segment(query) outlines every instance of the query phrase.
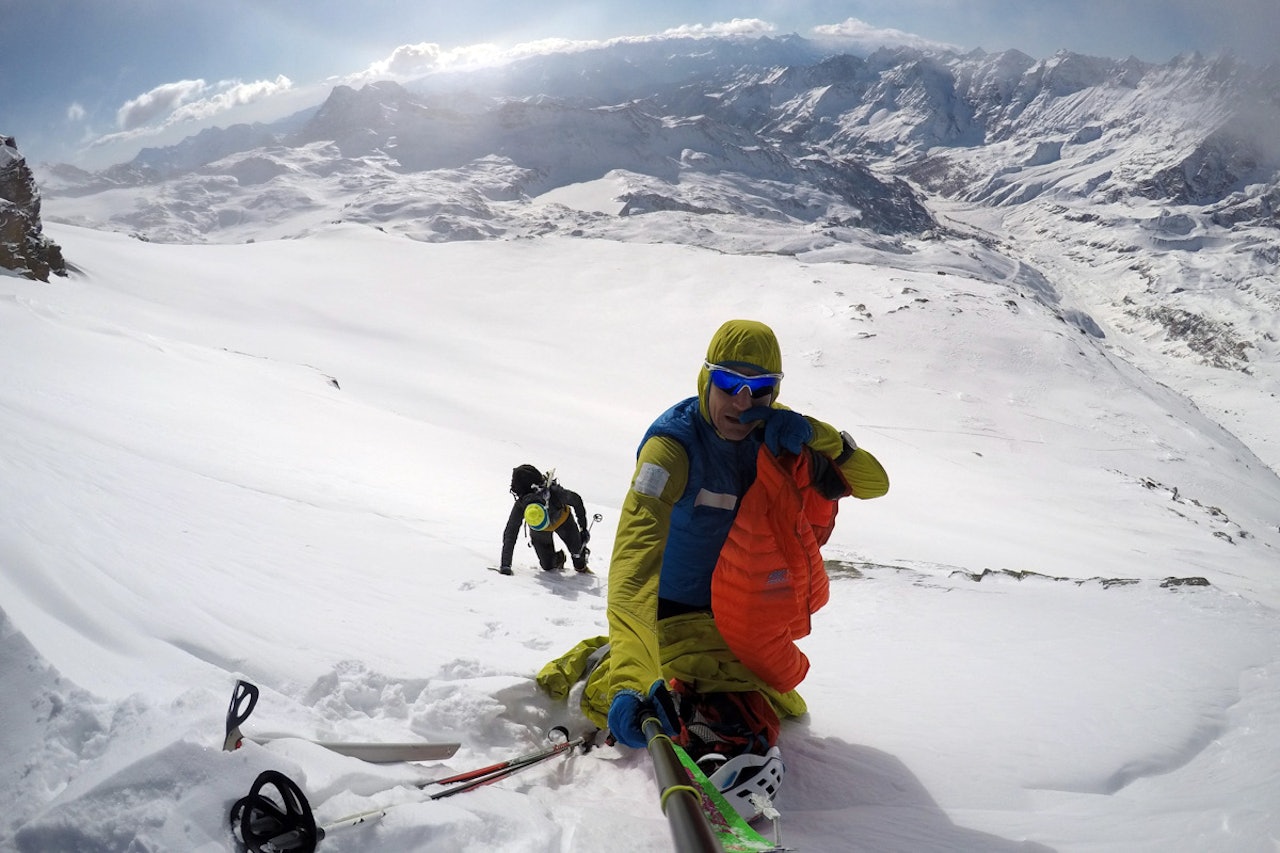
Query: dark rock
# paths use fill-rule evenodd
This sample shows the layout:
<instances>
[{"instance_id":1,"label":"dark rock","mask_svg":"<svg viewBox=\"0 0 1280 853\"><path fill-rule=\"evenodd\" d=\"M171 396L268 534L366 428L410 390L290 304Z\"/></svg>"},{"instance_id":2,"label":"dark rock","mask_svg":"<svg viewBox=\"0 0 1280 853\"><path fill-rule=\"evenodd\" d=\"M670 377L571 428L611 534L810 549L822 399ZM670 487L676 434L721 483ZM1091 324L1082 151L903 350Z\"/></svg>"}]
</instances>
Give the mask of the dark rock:
<instances>
[{"instance_id":1,"label":"dark rock","mask_svg":"<svg viewBox=\"0 0 1280 853\"><path fill-rule=\"evenodd\" d=\"M66 267L60 247L43 235L40 217L40 195L33 176L23 156L18 152L15 140L11 137L0 135L0 267L16 271L29 278L47 282L50 274L66 275Z\"/></svg>"}]
</instances>

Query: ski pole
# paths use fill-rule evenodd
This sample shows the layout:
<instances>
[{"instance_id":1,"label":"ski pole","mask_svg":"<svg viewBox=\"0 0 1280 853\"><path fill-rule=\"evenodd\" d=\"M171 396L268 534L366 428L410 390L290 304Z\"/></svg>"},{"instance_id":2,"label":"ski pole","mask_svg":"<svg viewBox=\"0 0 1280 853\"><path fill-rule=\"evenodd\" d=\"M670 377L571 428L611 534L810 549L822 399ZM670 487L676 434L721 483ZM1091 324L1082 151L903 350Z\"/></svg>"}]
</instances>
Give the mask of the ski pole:
<instances>
[{"instance_id":1,"label":"ski pole","mask_svg":"<svg viewBox=\"0 0 1280 853\"><path fill-rule=\"evenodd\" d=\"M702 810L702 794L692 783L674 750L673 745L656 717L650 716L643 720L642 730L647 740L647 747L661 791L661 807L669 822L677 853L722 853L723 849Z\"/></svg>"},{"instance_id":2,"label":"ski pole","mask_svg":"<svg viewBox=\"0 0 1280 853\"><path fill-rule=\"evenodd\" d=\"M426 801L433 801L469 791L499 781L525 768L549 759L580 745L588 746L594 740L595 732L562 742L537 752L445 778L418 783L416 787L423 789L436 785L451 786L426 797ZM322 838L324 831L344 826L353 826L382 816L391 805L346 816L320 828ZM551 731L562 733L567 739L567 730L559 726Z\"/></svg>"},{"instance_id":3,"label":"ski pole","mask_svg":"<svg viewBox=\"0 0 1280 853\"><path fill-rule=\"evenodd\" d=\"M417 787L421 789L434 785L452 785L447 790L431 795L429 799L438 799L478 787L505 777L519 770L548 759L580 745L584 746L584 751L592 746L597 732L593 731L573 739L568 739L568 731L562 726L557 726L548 733L548 737L557 732L566 739L543 749L515 758L441 779L418 783ZM456 783L469 783L462 786Z\"/></svg>"},{"instance_id":4,"label":"ski pole","mask_svg":"<svg viewBox=\"0 0 1280 853\"><path fill-rule=\"evenodd\" d=\"M319 827L316 823L312 810L299 786L281 772L269 770L259 774L248 794L233 805L230 815L231 826L250 853L312 853L328 832L340 828L359 825L383 817L394 804L348 815ZM434 785L450 785L446 789L428 796L427 801L440 799L496 782L523 769L569 751L579 745L589 748L594 742L596 731L560 742L542 750L485 767L416 785L419 789ZM269 787L276 789L274 797L264 794L263 790ZM567 737L567 730L557 726L553 731Z\"/></svg>"}]
</instances>

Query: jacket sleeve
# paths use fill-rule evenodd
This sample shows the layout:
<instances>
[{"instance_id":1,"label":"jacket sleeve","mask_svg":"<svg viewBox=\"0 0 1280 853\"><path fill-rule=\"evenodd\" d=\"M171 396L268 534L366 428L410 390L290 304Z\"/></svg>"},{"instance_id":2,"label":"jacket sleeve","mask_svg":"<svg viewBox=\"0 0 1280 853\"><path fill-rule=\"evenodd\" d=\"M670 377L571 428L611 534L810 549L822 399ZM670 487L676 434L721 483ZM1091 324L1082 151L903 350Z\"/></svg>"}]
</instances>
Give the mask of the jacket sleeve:
<instances>
[{"instance_id":1,"label":"jacket sleeve","mask_svg":"<svg viewBox=\"0 0 1280 853\"><path fill-rule=\"evenodd\" d=\"M611 680L610 697L622 689L634 689L645 695L653 683L662 678L657 628L659 578L673 507L685 490L689 471L688 457L681 445L673 439L657 436L649 439L641 448L632 482L622 506L609 573L607 613L610 633Z\"/></svg>"},{"instance_id":2,"label":"jacket sleeve","mask_svg":"<svg viewBox=\"0 0 1280 853\"><path fill-rule=\"evenodd\" d=\"M521 524L523 520L523 514L527 501L523 499L515 502L504 530L500 566L511 566L515 546Z\"/></svg>"},{"instance_id":3,"label":"jacket sleeve","mask_svg":"<svg viewBox=\"0 0 1280 853\"><path fill-rule=\"evenodd\" d=\"M583 531L587 530L588 526L588 518L584 503L581 497L577 492L567 489L563 489L566 504L573 510L577 517L579 529Z\"/></svg>"},{"instance_id":4,"label":"jacket sleeve","mask_svg":"<svg viewBox=\"0 0 1280 853\"><path fill-rule=\"evenodd\" d=\"M807 419L813 428L813 435L808 444L811 448L832 460L848 488L848 494L860 499L869 499L883 496L889 489L889 480L886 471L872 454L860 447L855 449L841 461L841 457L845 455L846 447L841 433L835 427L806 415Z\"/></svg>"},{"instance_id":5,"label":"jacket sleeve","mask_svg":"<svg viewBox=\"0 0 1280 853\"><path fill-rule=\"evenodd\" d=\"M876 458L860 446L852 454L839 468L841 474L848 485L852 496L861 499L868 499L882 496L889 491L889 481L887 473Z\"/></svg>"}]
</instances>

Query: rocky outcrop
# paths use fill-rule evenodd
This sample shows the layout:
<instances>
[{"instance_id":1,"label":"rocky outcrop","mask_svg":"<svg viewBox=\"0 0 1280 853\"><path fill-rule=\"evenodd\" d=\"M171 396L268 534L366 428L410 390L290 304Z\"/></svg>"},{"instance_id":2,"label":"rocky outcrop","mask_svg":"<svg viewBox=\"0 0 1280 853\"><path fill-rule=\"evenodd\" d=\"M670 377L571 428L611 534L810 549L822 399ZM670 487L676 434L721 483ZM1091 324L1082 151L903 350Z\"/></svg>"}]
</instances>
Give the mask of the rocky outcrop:
<instances>
[{"instance_id":1,"label":"rocky outcrop","mask_svg":"<svg viewBox=\"0 0 1280 853\"><path fill-rule=\"evenodd\" d=\"M47 282L50 274L66 275L66 267L60 248L43 234L40 216L40 196L33 176L23 156L18 152L14 138L0 135L0 267L15 271L26 277Z\"/></svg>"}]
</instances>

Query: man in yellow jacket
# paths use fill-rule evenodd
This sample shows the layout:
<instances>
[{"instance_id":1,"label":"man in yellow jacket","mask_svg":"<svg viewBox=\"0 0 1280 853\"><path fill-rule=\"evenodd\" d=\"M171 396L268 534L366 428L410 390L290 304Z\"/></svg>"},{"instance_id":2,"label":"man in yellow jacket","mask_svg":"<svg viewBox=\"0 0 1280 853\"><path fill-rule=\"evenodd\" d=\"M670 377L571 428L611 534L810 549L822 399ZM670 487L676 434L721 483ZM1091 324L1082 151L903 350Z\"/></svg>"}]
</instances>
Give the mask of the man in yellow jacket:
<instances>
[{"instance_id":1,"label":"man in yellow jacket","mask_svg":"<svg viewBox=\"0 0 1280 853\"><path fill-rule=\"evenodd\" d=\"M701 693L759 691L781 717L803 713L806 706L793 687L808 666L797 649L784 650L793 658L775 676L743 663L743 658L763 661L779 649L758 650L740 615L780 577L790 586L782 619L807 623L807 614L825 602L826 580L817 551L834 522L835 502L841 497L874 498L887 493L889 482L883 467L846 432L777 404L783 376L780 347L770 327L750 320L730 320L714 334L698 375L697 394L669 408L650 426L639 448L635 471L622 509L610 566L608 596L609 647L605 670L594 672L583 699L584 708L598 723L606 706L608 727L619 743L643 748L642 720L655 712L670 734L678 734L667 686L673 678ZM756 477L761 463L783 473L768 488L789 490L797 500L785 505L770 494L751 501L751 490L766 488ZM767 518L782 505L801 508L799 523L809 537L798 552L787 540L798 519ZM780 627L771 641L787 644L808 631ZM749 579L731 590L712 584L735 574ZM766 552L777 552L780 564L756 565ZM716 623L726 625L736 620L730 643ZM776 462L802 458L804 465L787 467ZM828 501L830 512L806 510Z\"/></svg>"}]
</instances>

